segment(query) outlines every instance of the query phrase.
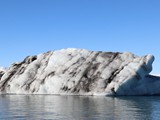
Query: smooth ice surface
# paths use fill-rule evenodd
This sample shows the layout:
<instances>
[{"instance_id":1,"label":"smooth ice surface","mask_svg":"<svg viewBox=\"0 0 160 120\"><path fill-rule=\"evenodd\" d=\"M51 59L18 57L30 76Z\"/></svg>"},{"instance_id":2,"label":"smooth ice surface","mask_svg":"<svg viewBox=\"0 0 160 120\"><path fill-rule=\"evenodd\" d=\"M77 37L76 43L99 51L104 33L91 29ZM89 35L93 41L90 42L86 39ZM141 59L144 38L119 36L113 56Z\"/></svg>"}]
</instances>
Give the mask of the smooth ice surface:
<instances>
[{"instance_id":1,"label":"smooth ice surface","mask_svg":"<svg viewBox=\"0 0 160 120\"><path fill-rule=\"evenodd\" d=\"M78 49L70 48L56 51L52 51L34 56L29 56L25 58L22 62L18 62L13 64L1 75L0 86L0 90L1 94L9 93L12 94L48 94L71 95L149 95L160 94L160 87L159 89L160 82L159 77L149 75L152 69L152 64L154 60L154 56L149 54L145 56L140 57L128 52L121 53L117 52L90 51L83 49Z\"/></svg>"}]
</instances>

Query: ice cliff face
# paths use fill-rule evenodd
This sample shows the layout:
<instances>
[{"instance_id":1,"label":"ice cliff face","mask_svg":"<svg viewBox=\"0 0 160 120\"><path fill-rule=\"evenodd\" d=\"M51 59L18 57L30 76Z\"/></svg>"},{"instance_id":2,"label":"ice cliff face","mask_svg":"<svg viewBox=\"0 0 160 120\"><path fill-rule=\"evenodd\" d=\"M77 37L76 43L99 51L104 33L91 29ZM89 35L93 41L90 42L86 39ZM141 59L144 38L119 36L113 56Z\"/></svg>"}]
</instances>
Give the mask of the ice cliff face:
<instances>
[{"instance_id":1,"label":"ice cliff face","mask_svg":"<svg viewBox=\"0 0 160 120\"><path fill-rule=\"evenodd\" d=\"M98 52L90 51L82 49L64 49L62 50L49 52L35 56L31 56L27 57L21 62L12 64L7 71L0 70L0 93L3 94L7 93L18 94L47 94L70 95L139 95L156 94L160 94L160 89L156 82L160 85L159 78L148 75L152 69L152 62L154 61L154 57L152 55L148 55L140 57L128 52L121 53L117 52ZM156 85L159 91L153 91Z\"/></svg>"}]
</instances>

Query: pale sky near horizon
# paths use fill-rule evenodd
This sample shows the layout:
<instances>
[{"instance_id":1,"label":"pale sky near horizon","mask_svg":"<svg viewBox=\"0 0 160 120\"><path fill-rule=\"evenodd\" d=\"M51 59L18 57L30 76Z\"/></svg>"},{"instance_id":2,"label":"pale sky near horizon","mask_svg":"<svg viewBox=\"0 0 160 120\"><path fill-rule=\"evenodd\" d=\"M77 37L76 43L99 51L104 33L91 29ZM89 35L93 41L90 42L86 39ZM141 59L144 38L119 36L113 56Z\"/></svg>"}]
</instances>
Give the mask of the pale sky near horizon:
<instances>
[{"instance_id":1,"label":"pale sky near horizon","mask_svg":"<svg viewBox=\"0 0 160 120\"><path fill-rule=\"evenodd\" d=\"M0 40L1 44L0 49L0 66L7 67L14 62L23 60L27 55L33 55L49 51L50 50L57 50L65 48L82 48L91 50L102 51L116 51L121 52L128 51L140 56L140 55L153 54L156 58L153 66L154 68L152 72L154 74L160 74L160 48L159 50L160 42L160 0L0 0Z\"/></svg>"}]
</instances>

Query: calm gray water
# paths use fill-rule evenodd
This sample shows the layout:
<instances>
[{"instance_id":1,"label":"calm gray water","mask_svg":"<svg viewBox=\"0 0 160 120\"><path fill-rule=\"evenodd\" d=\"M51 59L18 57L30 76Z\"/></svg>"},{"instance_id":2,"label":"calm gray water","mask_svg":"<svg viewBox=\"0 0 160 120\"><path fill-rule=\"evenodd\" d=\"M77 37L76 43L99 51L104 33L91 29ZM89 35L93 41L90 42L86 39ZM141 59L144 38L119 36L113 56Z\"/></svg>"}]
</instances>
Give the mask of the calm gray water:
<instances>
[{"instance_id":1,"label":"calm gray water","mask_svg":"<svg viewBox=\"0 0 160 120\"><path fill-rule=\"evenodd\" d=\"M92 96L88 97L82 96L62 96L42 95L0 95L0 119L12 120L16 119L17 120L24 120L22 119L30 120L36 120L43 119L50 120L48 119L59 120L156 120L160 119L160 97L157 96L153 97L100 97L96 97Z\"/></svg>"}]
</instances>

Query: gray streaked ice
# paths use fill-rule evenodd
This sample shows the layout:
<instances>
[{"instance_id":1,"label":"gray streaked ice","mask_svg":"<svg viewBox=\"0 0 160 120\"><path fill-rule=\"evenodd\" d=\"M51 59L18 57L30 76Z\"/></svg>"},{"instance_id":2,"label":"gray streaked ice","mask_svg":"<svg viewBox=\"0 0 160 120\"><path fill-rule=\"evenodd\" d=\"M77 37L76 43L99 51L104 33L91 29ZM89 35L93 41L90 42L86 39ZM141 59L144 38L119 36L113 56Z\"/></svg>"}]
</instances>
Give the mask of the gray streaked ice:
<instances>
[{"instance_id":1,"label":"gray streaked ice","mask_svg":"<svg viewBox=\"0 0 160 120\"><path fill-rule=\"evenodd\" d=\"M29 56L25 58L22 62L18 62L13 64L6 70L0 68L0 94L47 94L70 95L149 95L160 94L160 82L159 77L149 75L152 69L152 64L154 60L154 56L149 54L149 55L139 57L129 52L122 52L124 53L116 52L90 51L83 49L78 49L70 48L56 51L51 51L41 54L33 56Z\"/></svg>"}]
</instances>

